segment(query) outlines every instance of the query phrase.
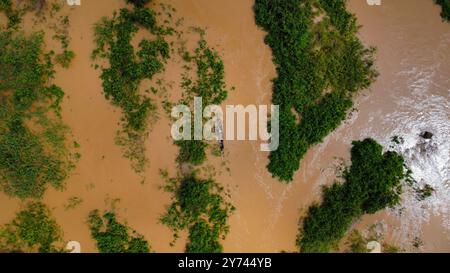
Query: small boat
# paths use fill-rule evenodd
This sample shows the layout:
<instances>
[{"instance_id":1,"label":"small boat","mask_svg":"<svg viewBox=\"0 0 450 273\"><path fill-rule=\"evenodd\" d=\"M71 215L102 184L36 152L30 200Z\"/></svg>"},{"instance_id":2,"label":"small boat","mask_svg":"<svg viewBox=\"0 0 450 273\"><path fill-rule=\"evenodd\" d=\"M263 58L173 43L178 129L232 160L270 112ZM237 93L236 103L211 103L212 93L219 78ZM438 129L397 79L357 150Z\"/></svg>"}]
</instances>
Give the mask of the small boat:
<instances>
[{"instance_id":1,"label":"small boat","mask_svg":"<svg viewBox=\"0 0 450 273\"><path fill-rule=\"evenodd\" d=\"M217 118L216 121L215 131L218 142L222 154L223 156L224 150L224 144L223 127L223 123L221 119Z\"/></svg>"}]
</instances>

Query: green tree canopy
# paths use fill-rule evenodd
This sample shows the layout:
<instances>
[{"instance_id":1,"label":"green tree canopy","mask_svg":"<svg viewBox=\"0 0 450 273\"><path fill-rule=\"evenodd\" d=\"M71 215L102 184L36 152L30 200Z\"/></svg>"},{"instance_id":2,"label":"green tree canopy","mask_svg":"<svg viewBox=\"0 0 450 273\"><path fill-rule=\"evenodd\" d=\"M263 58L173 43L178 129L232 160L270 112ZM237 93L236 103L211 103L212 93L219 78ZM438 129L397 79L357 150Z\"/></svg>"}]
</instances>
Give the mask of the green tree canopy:
<instances>
[{"instance_id":1,"label":"green tree canopy","mask_svg":"<svg viewBox=\"0 0 450 273\"><path fill-rule=\"evenodd\" d=\"M351 153L351 165L343 174L344 183L336 183L329 187L324 187L322 203L313 205L309 208L308 213L302 224L298 244L302 252L327 252L343 238L352 222L365 214L372 214L385 208L394 206L400 202L401 182L405 177L404 161L402 157L396 153L390 151L383 153L382 146L372 139L366 139L362 141L354 141Z\"/></svg>"}]
</instances>

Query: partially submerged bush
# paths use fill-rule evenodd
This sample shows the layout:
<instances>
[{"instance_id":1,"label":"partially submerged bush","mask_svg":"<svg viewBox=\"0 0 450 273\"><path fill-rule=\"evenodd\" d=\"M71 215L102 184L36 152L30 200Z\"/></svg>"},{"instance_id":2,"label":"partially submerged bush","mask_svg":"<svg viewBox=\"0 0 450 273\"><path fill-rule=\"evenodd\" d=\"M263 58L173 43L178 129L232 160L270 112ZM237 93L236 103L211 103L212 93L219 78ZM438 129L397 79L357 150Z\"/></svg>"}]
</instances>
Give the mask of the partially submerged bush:
<instances>
[{"instance_id":1,"label":"partially submerged bush","mask_svg":"<svg viewBox=\"0 0 450 273\"><path fill-rule=\"evenodd\" d=\"M217 252L222 252L223 248L218 240L224 239L229 230L227 220L230 214L234 211L234 207L222 198L223 188L219 187L213 180L200 180L193 175L184 178L170 179L166 185L165 190L173 194L172 199L172 204L168 207L167 211L161 219L162 223L171 228L174 232L175 240L178 236L178 232L182 230L189 230L189 239L186 248L186 252L206 253Z\"/></svg>"},{"instance_id":2,"label":"partially submerged bush","mask_svg":"<svg viewBox=\"0 0 450 273\"><path fill-rule=\"evenodd\" d=\"M223 252L223 248L220 242L219 243L220 234L218 234L218 230L210 226L205 220L200 220L190 227L189 231L189 235L188 242L186 246L186 253L219 253Z\"/></svg>"},{"instance_id":3,"label":"partially submerged bush","mask_svg":"<svg viewBox=\"0 0 450 273\"><path fill-rule=\"evenodd\" d=\"M192 106L193 97L202 97L203 108L210 104L219 105L227 98L228 93L225 81L225 76L224 65L222 60L217 52L209 46L204 38L204 31L197 29L201 37L198 43L198 47L191 53L187 51L182 52L183 59L187 62L193 64L196 74L196 80L191 79L188 75L190 73L184 73L181 85L185 92L182 103ZM208 145L202 140L182 140L174 142L179 146L180 150L177 160L180 163L188 163L194 165L201 165L206 159L206 154L205 150Z\"/></svg>"},{"instance_id":4,"label":"partially submerged bush","mask_svg":"<svg viewBox=\"0 0 450 273\"><path fill-rule=\"evenodd\" d=\"M31 202L26 205L25 209L17 213L14 219L0 228L0 248L2 251L13 252L38 252L42 253L53 252L63 252L62 230L53 218L50 211L43 203L35 202Z\"/></svg>"},{"instance_id":5,"label":"partially submerged bush","mask_svg":"<svg viewBox=\"0 0 450 273\"><path fill-rule=\"evenodd\" d=\"M119 15L115 14L111 19L104 17L95 27L95 42L97 47L92 54L93 59L101 58L109 60L109 67L102 67L101 78L103 82L103 90L106 99L110 100L112 104L121 108L123 113L122 129L119 133L117 143L126 147L125 155L132 161L132 166L136 172L144 172L146 161L144 144L148 131L148 121L151 116L156 117L155 108L150 98L140 93L139 89L141 82L145 79L151 79L158 73L163 71L165 63L170 54L169 45L164 39L165 32L156 22L156 13L150 9L139 6L133 9L121 9ZM132 39L141 28L156 36L154 40L142 39L139 44L139 49L136 53L134 48L131 44Z\"/></svg>"},{"instance_id":6,"label":"partially submerged bush","mask_svg":"<svg viewBox=\"0 0 450 273\"><path fill-rule=\"evenodd\" d=\"M307 215L302 224L298 244L302 252L327 252L343 238L352 222L365 214L372 214L385 208L394 206L399 203L401 191L401 181L405 178L404 161L402 157L394 152L382 152L382 146L372 139L354 142L351 152L352 165L344 172L342 184L336 183L329 187L325 187L323 191L323 200L321 204L315 204L310 207Z\"/></svg>"},{"instance_id":7,"label":"partially submerged bush","mask_svg":"<svg viewBox=\"0 0 450 273\"><path fill-rule=\"evenodd\" d=\"M377 75L373 67L373 48L365 48L356 35L358 30L355 17L347 11L344 0L296 0L290 1L256 0L254 7L256 23L268 32L265 41L272 49L278 76L274 81L272 103L280 106L280 144L278 149L270 154L268 169L273 175L283 181L291 181L295 172L299 169L301 160L311 146L322 141L325 137L338 127L345 118L348 110L352 108L352 96L360 90L368 87ZM297 115L300 121L295 120Z\"/></svg>"},{"instance_id":8,"label":"partially submerged bush","mask_svg":"<svg viewBox=\"0 0 450 273\"><path fill-rule=\"evenodd\" d=\"M207 145L204 141L198 140L182 140L174 142L180 147L179 154L177 157L177 161L180 163L187 163L195 165L201 165L206 160L206 156L205 149Z\"/></svg>"},{"instance_id":9,"label":"partially submerged bush","mask_svg":"<svg viewBox=\"0 0 450 273\"><path fill-rule=\"evenodd\" d=\"M101 216L98 210L95 210L90 213L88 222L92 237L97 243L97 247L100 253L146 253L150 252L150 246L143 236L132 230L127 226L117 221L117 215L113 212L106 212Z\"/></svg>"},{"instance_id":10,"label":"partially submerged bush","mask_svg":"<svg viewBox=\"0 0 450 273\"><path fill-rule=\"evenodd\" d=\"M448 0L434 0L436 4L440 5L442 9L440 14L443 19L443 20L450 21L450 1Z\"/></svg>"}]
</instances>

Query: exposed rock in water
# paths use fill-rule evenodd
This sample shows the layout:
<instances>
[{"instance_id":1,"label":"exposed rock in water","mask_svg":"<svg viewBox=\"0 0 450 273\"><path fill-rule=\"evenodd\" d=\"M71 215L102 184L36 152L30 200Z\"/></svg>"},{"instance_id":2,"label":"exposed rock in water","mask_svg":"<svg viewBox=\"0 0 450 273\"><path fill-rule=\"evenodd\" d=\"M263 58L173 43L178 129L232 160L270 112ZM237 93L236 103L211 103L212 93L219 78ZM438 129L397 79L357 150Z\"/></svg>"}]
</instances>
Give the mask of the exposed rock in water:
<instances>
[{"instance_id":1,"label":"exposed rock in water","mask_svg":"<svg viewBox=\"0 0 450 273\"><path fill-rule=\"evenodd\" d=\"M421 136L422 138L427 139L432 139L433 135L431 132L426 131L422 133Z\"/></svg>"}]
</instances>

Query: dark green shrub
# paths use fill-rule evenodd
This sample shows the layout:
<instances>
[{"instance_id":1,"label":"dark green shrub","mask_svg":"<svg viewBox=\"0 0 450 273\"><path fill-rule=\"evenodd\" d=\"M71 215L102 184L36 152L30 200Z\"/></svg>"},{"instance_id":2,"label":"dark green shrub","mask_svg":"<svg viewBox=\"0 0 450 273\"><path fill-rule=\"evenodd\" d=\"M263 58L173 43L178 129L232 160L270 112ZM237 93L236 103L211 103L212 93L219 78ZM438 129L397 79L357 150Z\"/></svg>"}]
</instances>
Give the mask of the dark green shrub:
<instances>
[{"instance_id":1,"label":"dark green shrub","mask_svg":"<svg viewBox=\"0 0 450 273\"><path fill-rule=\"evenodd\" d=\"M322 141L330 133L338 127L345 118L347 112L352 106L352 98L354 93L369 86L377 75L373 68L373 57L374 49L364 47L356 36L357 28L355 17L346 10L345 0L294 0L290 1L274 0L256 0L254 7L256 23L268 32L265 41L272 49L278 76L274 81L272 103L280 106L280 144L278 149L270 154L268 170L282 181L291 181L295 172L299 169L301 160L311 146ZM320 15L324 15L322 20L313 21ZM296 119L297 114L300 119L299 123Z\"/></svg>"},{"instance_id":2,"label":"dark green shrub","mask_svg":"<svg viewBox=\"0 0 450 273\"><path fill-rule=\"evenodd\" d=\"M185 178L170 179L167 184L165 190L173 194L172 199L172 204L168 207L167 211L161 219L162 223L171 228L174 232L174 239L178 238L178 232L182 230L189 230L189 239L186 248L187 252L207 253L212 252L222 252L222 247L219 240L224 239L229 230L227 223L227 219L234 209L231 204L227 203L222 196L223 190L218 184L211 180L203 180L199 179L194 176L183 177Z\"/></svg>"},{"instance_id":3,"label":"dark green shrub","mask_svg":"<svg viewBox=\"0 0 450 273\"><path fill-rule=\"evenodd\" d=\"M338 244L339 240L343 238L353 221L365 214L372 214L385 208L394 206L400 202L401 182L405 177L404 162L402 157L394 152L382 152L382 146L372 139L365 140L353 142L351 153L352 165L344 172L342 184L336 183L329 187L325 187L323 191L323 200L321 204L315 204L310 207L307 215L302 224L298 244L302 252L327 252Z\"/></svg>"},{"instance_id":4,"label":"dark green shrub","mask_svg":"<svg viewBox=\"0 0 450 273\"><path fill-rule=\"evenodd\" d=\"M440 5L442 8L441 13L441 17L444 19L442 20L450 21L450 1L448 0L434 0L436 4Z\"/></svg>"},{"instance_id":5,"label":"dark green shrub","mask_svg":"<svg viewBox=\"0 0 450 273\"><path fill-rule=\"evenodd\" d=\"M183 140L175 142L180 147L179 154L176 160L180 163L187 163L195 165L201 165L206 159L206 155L205 150L207 145L204 141L196 140Z\"/></svg>"},{"instance_id":6,"label":"dark green shrub","mask_svg":"<svg viewBox=\"0 0 450 273\"><path fill-rule=\"evenodd\" d=\"M218 239L220 234L217 234L217 230L214 230L205 220L200 220L192 226L189 231L189 235L188 242L186 246L186 253L219 253L223 252L223 248Z\"/></svg>"}]
</instances>

